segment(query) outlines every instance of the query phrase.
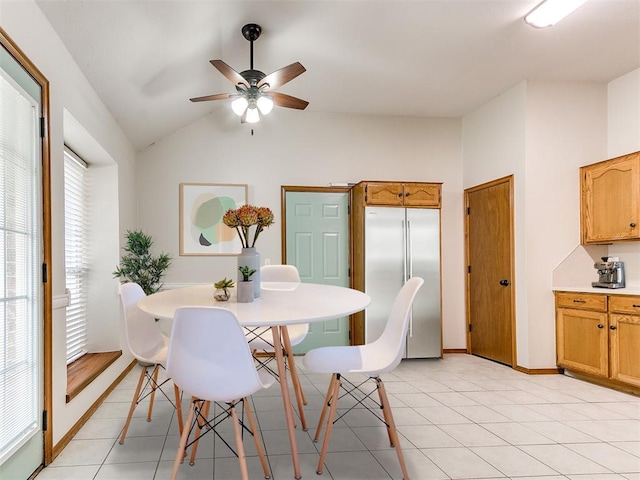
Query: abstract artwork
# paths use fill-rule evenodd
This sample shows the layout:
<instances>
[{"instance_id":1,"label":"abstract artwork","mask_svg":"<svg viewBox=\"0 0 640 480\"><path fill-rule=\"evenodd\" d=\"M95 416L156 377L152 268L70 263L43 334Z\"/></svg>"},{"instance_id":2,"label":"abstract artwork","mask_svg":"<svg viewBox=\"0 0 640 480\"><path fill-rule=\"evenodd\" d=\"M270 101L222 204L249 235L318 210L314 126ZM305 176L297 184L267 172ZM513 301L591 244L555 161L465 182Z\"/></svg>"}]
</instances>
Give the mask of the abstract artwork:
<instances>
[{"instance_id":1,"label":"abstract artwork","mask_svg":"<svg viewBox=\"0 0 640 480\"><path fill-rule=\"evenodd\" d=\"M247 184L222 184L180 183L180 256L197 255L239 255L242 246L236 230L225 225L222 220L223 216L227 210L237 208L247 203Z\"/></svg>"}]
</instances>

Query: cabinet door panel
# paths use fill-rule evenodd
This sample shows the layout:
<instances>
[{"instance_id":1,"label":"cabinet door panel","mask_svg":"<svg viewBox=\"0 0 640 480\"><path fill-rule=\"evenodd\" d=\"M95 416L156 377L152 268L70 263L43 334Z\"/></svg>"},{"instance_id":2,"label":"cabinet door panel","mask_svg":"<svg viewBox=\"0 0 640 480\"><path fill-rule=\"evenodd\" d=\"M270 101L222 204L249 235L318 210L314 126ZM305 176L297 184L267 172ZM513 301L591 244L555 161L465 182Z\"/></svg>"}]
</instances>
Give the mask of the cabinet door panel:
<instances>
[{"instance_id":1,"label":"cabinet door panel","mask_svg":"<svg viewBox=\"0 0 640 480\"><path fill-rule=\"evenodd\" d=\"M367 183L365 201L367 205L380 205L403 206L403 191L401 183Z\"/></svg>"},{"instance_id":2,"label":"cabinet door panel","mask_svg":"<svg viewBox=\"0 0 640 480\"><path fill-rule=\"evenodd\" d=\"M609 241L635 239L640 238L640 225L638 205L638 197L640 193L640 153L633 154L581 168L582 178L582 227L583 243L601 243Z\"/></svg>"},{"instance_id":3,"label":"cabinet door panel","mask_svg":"<svg viewBox=\"0 0 640 480\"><path fill-rule=\"evenodd\" d=\"M557 355L558 365L569 369L602 376L608 376L608 340L607 313L558 308L557 313Z\"/></svg>"},{"instance_id":4,"label":"cabinet door panel","mask_svg":"<svg viewBox=\"0 0 640 480\"><path fill-rule=\"evenodd\" d=\"M620 381L638 386L640 386L640 361L638 361L638 352L640 349L640 316L610 314L610 321L611 325L610 334L611 356L611 377Z\"/></svg>"},{"instance_id":5,"label":"cabinet door panel","mask_svg":"<svg viewBox=\"0 0 640 480\"><path fill-rule=\"evenodd\" d=\"M404 186L404 206L440 207L440 185L436 184L412 183L406 183Z\"/></svg>"}]
</instances>

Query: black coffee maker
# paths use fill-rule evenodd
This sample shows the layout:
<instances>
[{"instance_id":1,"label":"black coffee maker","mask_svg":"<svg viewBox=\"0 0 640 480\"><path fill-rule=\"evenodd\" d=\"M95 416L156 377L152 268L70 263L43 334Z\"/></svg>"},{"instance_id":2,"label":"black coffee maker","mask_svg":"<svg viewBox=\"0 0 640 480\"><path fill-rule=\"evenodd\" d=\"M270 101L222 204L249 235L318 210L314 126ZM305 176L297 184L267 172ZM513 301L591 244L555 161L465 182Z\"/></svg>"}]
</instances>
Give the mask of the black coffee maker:
<instances>
[{"instance_id":1,"label":"black coffee maker","mask_svg":"<svg viewBox=\"0 0 640 480\"><path fill-rule=\"evenodd\" d=\"M594 263L594 268L598 270L599 280L596 282L592 282L592 287L606 288L610 288L612 289L625 287L624 264L616 257L601 257L602 261Z\"/></svg>"}]
</instances>

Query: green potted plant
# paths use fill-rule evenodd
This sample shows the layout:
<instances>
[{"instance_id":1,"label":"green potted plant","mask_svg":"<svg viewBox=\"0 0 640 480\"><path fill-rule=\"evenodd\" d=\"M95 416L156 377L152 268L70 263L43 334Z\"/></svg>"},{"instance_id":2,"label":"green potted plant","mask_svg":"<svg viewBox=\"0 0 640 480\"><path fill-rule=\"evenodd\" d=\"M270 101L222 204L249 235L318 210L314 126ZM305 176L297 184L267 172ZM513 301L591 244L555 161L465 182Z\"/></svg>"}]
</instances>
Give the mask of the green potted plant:
<instances>
[{"instance_id":1,"label":"green potted plant","mask_svg":"<svg viewBox=\"0 0 640 480\"><path fill-rule=\"evenodd\" d=\"M238 303L249 303L253 302L254 296L254 289L253 282L250 278L256 271L256 269L253 269L248 266L244 265L238 268L238 269L242 275L242 281L238 282L238 286L237 299Z\"/></svg>"},{"instance_id":2,"label":"green potted plant","mask_svg":"<svg viewBox=\"0 0 640 480\"><path fill-rule=\"evenodd\" d=\"M229 300L230 296L229 289L234 287L234 280L225 278L219 281L214 284L215 289L214 296L215 301L225 301Z\"/></svg>"},{"instance_id":3,"label":"green potted plant","mask_svg":"<svg viewBox=\"0 0 640 480\"><path fill-rule=\"evenodd\" d=\"M162 253L156 256L153 255L149 252L153 243L151 236L147 235L141 231L133 230L135 231L127 230L126 237L126 244L124 248L126 254L121 257L120 264L113 273L114 278L120 278L122 283L129 282L133 282L139 284L143 291L148 295L155 293L162 287L162 279L171 262L171 258L168 254Z\"/></svg>"}]
</instances>

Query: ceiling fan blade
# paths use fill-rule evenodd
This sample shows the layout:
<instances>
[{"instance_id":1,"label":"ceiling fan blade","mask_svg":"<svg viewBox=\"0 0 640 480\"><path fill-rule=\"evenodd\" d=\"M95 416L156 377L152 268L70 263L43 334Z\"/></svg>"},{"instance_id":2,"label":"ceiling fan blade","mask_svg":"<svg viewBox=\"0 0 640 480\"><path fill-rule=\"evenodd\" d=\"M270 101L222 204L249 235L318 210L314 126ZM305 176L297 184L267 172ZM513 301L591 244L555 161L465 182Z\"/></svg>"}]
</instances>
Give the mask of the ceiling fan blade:
<instances>
[{"instance_id":1,"label":"ceiling fan blade","mask_svg":"<svg viewBox=\"0 0 640 480\"><path fill-rule=\"evenodd\" d=\"M242 84L249 87L249 85L244 77L237 72L223 61L221 60L211 60L210 63L215 67L228 79L235 85Z\"/></svg>"},{"instance_id":2,"label":"ceiling fan blade","mask_svg":"<svg viewBox=\"0 0 640 480\"><path fill-rule=\"evenodd\" d=\"M221 93L223 94L217 94L199 97L195 97L190 99L190 101L195 102L199 102L226 99L237 96L239 95L235 94Z\"/></svg>"},{"instance_id":3,"label":"ceiling fan blade","mask_svg":"<svg viewBox=\"0 0 640 480\"><path fill-rule=\"evenodd\" d=\"M270 92L269 95L272 96L274 104L278 106L295 109L304 110L308 106L309 102L286 94L274 92Z\"/></svg>"},{"instance_id":4,"label":"ceiling fan blade","mask_svg":"<svg viewBox=\"0 0 640 480\"><path fill-rule=\"evenodd\" d=\"M267 84L270 86L264 90L269 91L277 88L287 83L306 71L306 69L299 62L295 62L272 73L263 78L257 85L258 89L263 85Z\"/></svg>"}]
</instances>

